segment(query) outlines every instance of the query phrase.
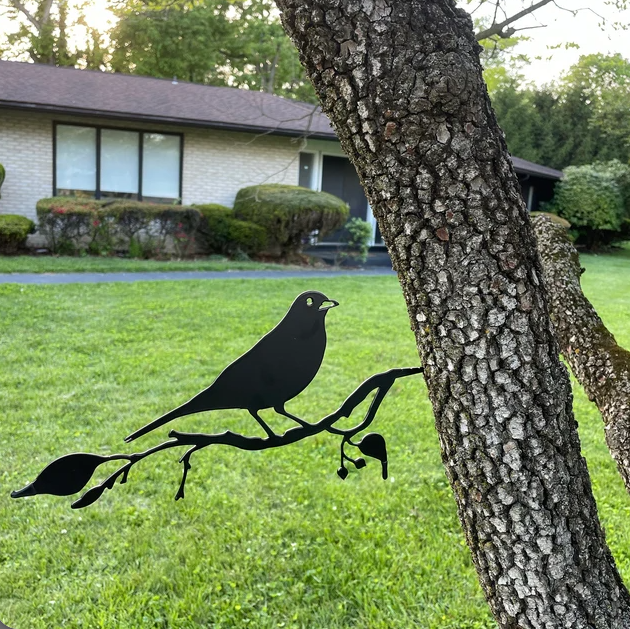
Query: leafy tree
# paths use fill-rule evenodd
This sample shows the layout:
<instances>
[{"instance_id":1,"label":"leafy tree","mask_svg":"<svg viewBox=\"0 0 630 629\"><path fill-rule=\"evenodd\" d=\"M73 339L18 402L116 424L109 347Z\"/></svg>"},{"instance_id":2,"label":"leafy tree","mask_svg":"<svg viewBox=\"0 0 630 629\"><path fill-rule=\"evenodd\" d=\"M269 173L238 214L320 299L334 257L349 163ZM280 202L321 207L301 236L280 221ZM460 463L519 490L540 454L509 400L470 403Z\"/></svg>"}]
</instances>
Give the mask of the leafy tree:
<instances>
[{"instance_id":1,"label":"leafy tree","mask_svg":"<svg viewBox=\"0 0 630 629\"><path fill-rule=\"evenodd\" d=\"M4 44L0 45L0 52L4 58L21 58L26 55L34 62L62 66L71 66L78 65L89 68L103 68L106 55L103 36L98 30L87 25L84 15L85 3L81 0L0 0L0 10L4 10L4 16L15 26L4 35Z\"/></svg>"},{"instance_id":2,"label":"leafy tree","mask_svg":"<svg viewBox=\"0 0 630 629\"><path fill-rule=\"evenodd\" d=\"M306 79L294 48L282 29L272 3L268 0L237 1L233 0L180 0L165 3L161 0L128 0L118 4L115 10L119 20L111 32L112 50L111 66L112 70L168 78L176 77L193 82L215 85L229 85L277 94L312 102L315 94Z\"/></svg>"},{"instance_id":3,"label":"leafy tree","mask_svg":"<svg viewBox=\"0 0 630 629\"><path fill-rule=\"evenodd\" d=\"M556 186L555 194L550 210L569 221L579 241L591 248L605 244L620 236L625 218L624 201L621 188L618 182L619 177L627 177L629 168L624 166L619 162L613 163L613 168L608 164L588 165L567 167L564 172L564 177Z\"/></svg>"},{"instance_id":4,"label":"leafy tree","mask_svg":"<svg viewBox=\"0 0 630 629\"><path fill-rule=\"evenodd\" d=\"M561 169L569 165L579 165L614 159L627 163L630 158L630 111L627 106L630 96L630 63L619 55L589 55L581 58L557 84L540 89L529 86L522 87L517 78L505 79L492 93L493 106L505 134L511 152L526 159Z\"/></svg>"},{"instance_id":5,"label":"leafy tree","mask_svg":"<svg viewBox=\"0 0 630 629\"><path fill-rule=\"evenodd\" d=\"M602 140L597 151L597 158L603 160L619 157L627 161L630 156L630 109L627 104L630 100L630 62L619 54L610 55L594 54L581 57L565 76L560 84L561 94L566 100L575 99L584 107L588 108L590 115L589 123L595 140Z\"/></svg>"},{"instance_id":6,"label":"leafy tree","mask_svg":"<svg viewBox=\"0 0 630 629\"><path fill-rule=\"evenodd\" d=\"M7 18L20 22L18 28L6 37L8 45L17 53L27 52L33 62L59 65L74 65L77 58L68 51L68 18L69 6L66 0L9 0L5 5Z\"/></svg>"},{"instance_id":7,"label":"leafy tree","mask_svg":"<svg viewBox=\"0 0 630 629\"><path fill-rule=\"evenodd\" d=\"M113 9L119 20L110 34L112 46L111 67L114 71L166 78L177 77L187 81L217 85L226 83L219 68L225 65L226 57L223 45L233 34L226 16L230 3L219 0L206 0L200 3L186 0L171 2L159 0L130 0L119 4Z\"/></svg>"}]
</instances>

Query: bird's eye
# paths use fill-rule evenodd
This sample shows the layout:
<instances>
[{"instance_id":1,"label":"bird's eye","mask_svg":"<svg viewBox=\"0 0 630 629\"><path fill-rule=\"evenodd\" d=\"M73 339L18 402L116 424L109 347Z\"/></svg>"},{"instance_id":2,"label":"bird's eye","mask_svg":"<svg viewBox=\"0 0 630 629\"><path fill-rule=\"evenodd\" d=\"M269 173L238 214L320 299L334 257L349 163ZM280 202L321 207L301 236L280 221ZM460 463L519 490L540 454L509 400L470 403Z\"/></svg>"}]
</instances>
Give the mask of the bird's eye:
<instances>
[{"instance_id":1,"label":"bird's eye","mask_svg":"<svg viewBox=\"0 0 630 629\"><path fill-rule=\"evenodd\" d=\"M313 305L313 299L309 297L310 298L307 298L306 302L309 307Z\"/></svg>"}]
</instances>

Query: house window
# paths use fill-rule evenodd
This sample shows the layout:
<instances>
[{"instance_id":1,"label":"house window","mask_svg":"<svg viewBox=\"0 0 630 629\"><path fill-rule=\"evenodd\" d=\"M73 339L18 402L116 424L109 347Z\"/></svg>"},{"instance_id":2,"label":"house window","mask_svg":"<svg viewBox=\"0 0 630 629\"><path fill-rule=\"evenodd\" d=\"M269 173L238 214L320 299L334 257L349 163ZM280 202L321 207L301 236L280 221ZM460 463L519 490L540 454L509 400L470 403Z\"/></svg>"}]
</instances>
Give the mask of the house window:
<instances>
[{"instance_id":1,"label":"house window","mask_svg":"<svg viewBox=\"0 0 630 629\"><path fill-rule=\"evenodd\" d=\"M98 198L121 198L168 203L181 200L182 135L63 124L55 124L55 181L53 194L57 195L86 196Z\"/></svg>"},{"instance_id":2,"label":"house window","mask_svg":"<svg viewBox=\"0 0 630 629\"><path fill-rule=\"evenodd\" d=\"M316 189L317 183L315 180L315 172L316 154L312 153L301 152L299 155L299 176L298 185L305 188Z\"/></svg>"},{"instance_id":3,"label":"house window","mask_svg":"<svg viewBox=\"0 0 630 629\"><path fill-rule=\"evenodd\" d=\"M97 134L95 128L60 125L57 127L56 146L56 186L59 194L83 196L94 196L97 190L96 179L97 166L96 159Z\"/></svg>"},{"instance_id":4,"label":"house window","mask_svg":"<svg viewBox=\"0 0 630 629\"><path fill-rule=\"evenodd\" d=\"M139 171L140 153L139 140L140 134L136 132L108 129L102 129L100 147L100 198L123 198L138 199L139 193Z\"/></svg>"},{"instance_id":5,"label":"house window","mask_svg":"<svg viewBox=\"0 0 630 629\"><path fill-rule=\"evenodd\" d=\"M158 202L171 200L179 197L180 181L180 138L176 136L153 133L145 133L143 139L143 163L142 188L144 199Z\"/></svg>"}]
</instances>

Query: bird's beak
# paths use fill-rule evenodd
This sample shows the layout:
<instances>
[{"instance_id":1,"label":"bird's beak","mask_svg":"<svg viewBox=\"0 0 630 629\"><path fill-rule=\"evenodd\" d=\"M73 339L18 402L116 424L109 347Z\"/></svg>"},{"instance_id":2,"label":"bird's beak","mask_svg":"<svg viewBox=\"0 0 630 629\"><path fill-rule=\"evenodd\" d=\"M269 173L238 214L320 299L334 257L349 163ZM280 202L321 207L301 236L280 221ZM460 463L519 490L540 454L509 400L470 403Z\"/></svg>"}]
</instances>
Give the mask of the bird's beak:
<instances>
[{"instance_id":1,"label":"bird's beak","mask_svg":"<svg viewBox=\"0 0 630 629\"><path fill-rule=\"evenodd\" d=\"M339 305L339 302L338 302L334 300L326 300L324 301L323 301L319 308L319 311L325 311L329 309L333 308Z\"/></svg>"}]
</instances>

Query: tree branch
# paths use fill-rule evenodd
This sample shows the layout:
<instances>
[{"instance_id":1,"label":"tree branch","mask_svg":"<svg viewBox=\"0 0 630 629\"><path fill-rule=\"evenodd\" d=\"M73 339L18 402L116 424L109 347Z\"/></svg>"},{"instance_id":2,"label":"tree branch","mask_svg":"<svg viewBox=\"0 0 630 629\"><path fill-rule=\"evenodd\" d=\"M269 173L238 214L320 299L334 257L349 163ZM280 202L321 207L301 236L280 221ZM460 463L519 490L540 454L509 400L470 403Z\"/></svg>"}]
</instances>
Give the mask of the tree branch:
<instances>
[{"instance_id":1,"label":"tree branch","mask_svg":"<svg viewBox=\"0 0 630 629\"><path fill-rule=\"evenodd\" d=\"M494 19L492 25L488 28L480 32L475 35L476 40L479 41L497 35L502 38L506 38L512 36L516 31L513 29L504 30L506 27L520 19L546 5L554 0L538 0L540 1L528 7L498 23Z\"/></svg>"},{"instance_id":2,"label":"tree branch","mask_svg":"<svg viewBox=\"0 0 630 629\"><path fill-rule=\"evenodd\" d=\"M345 444L357 447L363 454L381 460L383 478L387 478L387 459L385 441L381 436L374 433L365 436L362 441L355 443L350 439L370 426L384 398L395 381L400 378L422 373L423 367L393 369L370 377L351 394L338 409L314 424L307 423L290 429L281 435L271 434L264 438L247 436L229 431L216 434L169 432L170 440L140 453L104 456L80 453L67 455L52 462L39 475L34 482L11 494L15 498L40 494L69 495L81 491L87 484L98 466L116 460L128 461L98 485L90 489L71 505L75 509L87 507L100 498L106 489L112 489L118 479L124 484L132 467L148 457L165 450L186 446L190 447L179 461L183 464L183 474L175 500L184 498L191 457L197 451L213 445L226 445L249 451L256 451L288 445L325 431L342 437L341 448L341 466L336 472L344 480L348 473L344 461L350 461L359 469L366 465L363 459L353 459L344 453ZM376 393L363 420L353 427L346 429L335 428L334 424L342 418L349 417L355 408L375 389Z\"/></svg>"},{"instance_id":3,"label":"tree branch","mask_svg":"<svg viewBox=\"0 0 630 629\"><path fill-rule=\"evenodd\" d=\"M606 441L627 489L630 494L630 353L618 345L614 338L582 291L580 280L582 272L577 251L570 241L565 227L542 216L535 218L533 222L544 272L544 277L550 297L551 314L561 351L576 378L584 388L590 400L596 402L605 425Z\"/></svg>"},{"instance_id":4,"label":"tree branch","mask_svg":"<svg viewBox=\"0 0 630 629\"><path fill-rule=\"evenodd\" d=\"M42 16L40 22L40 28L48 24L50 16L50 13L53 2L53 0L45 0L43 5Z\"/></svg>"},{"instance_id":5,"label":"tree branch","mask_svg":"<svg viewBox=\"0 0 630 629\"><path fill-rule=\"evenodd\" d=\"M12 6L24 15L32 25L36 28L39 33L42 27L42 23L35 18L30 12L24 4L19 0L10 0ZM51 2L52 4L52 0L48 0L50 6Z\"/></svg>"}]
</instances>

